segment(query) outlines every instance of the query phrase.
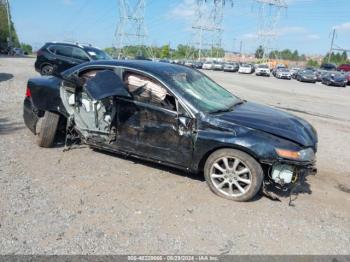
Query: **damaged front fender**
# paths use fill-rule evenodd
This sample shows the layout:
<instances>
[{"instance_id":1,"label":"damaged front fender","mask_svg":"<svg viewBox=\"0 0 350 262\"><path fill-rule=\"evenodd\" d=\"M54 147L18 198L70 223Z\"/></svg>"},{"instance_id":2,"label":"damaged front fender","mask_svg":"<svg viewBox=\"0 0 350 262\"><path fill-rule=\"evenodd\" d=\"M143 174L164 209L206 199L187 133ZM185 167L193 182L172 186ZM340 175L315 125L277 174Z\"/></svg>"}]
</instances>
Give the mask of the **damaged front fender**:
<instances>
[{"instance_id":1,"label":"damaged front fender","mask_svg":"<svg viewBox=\"0 0 350 262\"><path fill-rule=\"evenodd\" d=\"M277 161L281 161L275 150L277 148L284 148L297 151L302 149L301 146L293 142L265 132L218 119L209 115L201 114L197 114L197 129L194 153L193 170L201 169L201 166L210 153L222 148L231 148L241 150L255 158L259 163L264 164L271 165Z\"/></svg>"}]
</instances>

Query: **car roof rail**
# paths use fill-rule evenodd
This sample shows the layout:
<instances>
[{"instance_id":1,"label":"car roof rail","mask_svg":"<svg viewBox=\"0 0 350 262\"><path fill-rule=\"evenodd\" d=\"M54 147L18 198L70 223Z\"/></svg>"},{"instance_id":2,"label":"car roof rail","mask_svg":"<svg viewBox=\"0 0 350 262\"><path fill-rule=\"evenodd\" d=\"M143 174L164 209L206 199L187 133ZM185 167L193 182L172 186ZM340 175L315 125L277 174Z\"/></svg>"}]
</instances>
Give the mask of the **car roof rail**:
<instances>
[{"instance_id":1,"label":"car roof rail","mask_svg":"<svg viewBox=\"0 0 350 262\"><path fill-rule=\"evenodd\" d=\"M85 46L92 47L92 44L88 43L80 43L76 41L53 41L48 43L59 44L68 44L78 46L82 48Z\"/></svg>"}]
</instances>

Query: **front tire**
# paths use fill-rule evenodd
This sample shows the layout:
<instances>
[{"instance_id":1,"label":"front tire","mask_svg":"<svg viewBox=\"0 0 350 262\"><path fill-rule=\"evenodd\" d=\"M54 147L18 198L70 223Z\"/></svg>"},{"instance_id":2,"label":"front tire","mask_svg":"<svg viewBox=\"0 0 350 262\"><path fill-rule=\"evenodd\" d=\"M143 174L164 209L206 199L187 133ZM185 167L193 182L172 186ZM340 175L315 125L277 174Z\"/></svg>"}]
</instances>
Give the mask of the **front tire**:
<instances>
[{"instance_id":1,"label":"front tire","mask_svg":"<svg viewBox=\"0 0 350 262\"><path fill-rule=\"evenodd\" d=\"M37 144L41 147L48 148L52 147L56 134L60 116L57 114L47 111L46 111L44 116L41 120L41 123L37 140Z\"/></svg>"},{"instance_id":2,"label":"front tire","mask_svg":"<svg viewBox=\"0 0 350 262\"><path fill-rule=\"evenodd\" d=\"M204 169L204 175L210 189L217 195L227 199L242 202L251 200L259 191L261 187L263 179L263 171L259 163L249 155L241 151L233 149L220 149L211 154L207 160Z\"/></svg>"}]
</instances>

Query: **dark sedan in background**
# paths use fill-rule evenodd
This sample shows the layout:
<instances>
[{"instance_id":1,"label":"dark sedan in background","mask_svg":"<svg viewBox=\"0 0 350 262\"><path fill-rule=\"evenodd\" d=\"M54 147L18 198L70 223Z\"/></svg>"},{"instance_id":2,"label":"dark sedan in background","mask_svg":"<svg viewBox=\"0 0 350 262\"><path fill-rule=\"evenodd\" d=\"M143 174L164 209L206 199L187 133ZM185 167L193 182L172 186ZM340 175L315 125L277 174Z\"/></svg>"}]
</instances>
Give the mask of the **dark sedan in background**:
<instances>
[{"instance_id":1,"label":"dark sedan in background","mask_svg":"<svg viewBox=\"0 0 350 262\"><path fill-rule=\"evenodd\" d=\"M337 68L336 65L329 63L325 63L321 65L320 68L322 70L330 71L334 71L338 69Z\"/></svg>"},{"instance_id":2,"label":"dark sedan in background","mask_svg":"<svg viewBox=\"0 0 350 262\"><path fill-rule=\"evenodd\" d=\"M303 82L316 83L317 79L317 76L315 70L307 69L303 69L305 70L299 70L296 74L296 80Z\"/></svg>"},{"instance_id":3,"label":"dark sedan in background","mask_svg":"<svg viewBox=\"0 0 350 262\"><path fill-rule=\"evenodd\" d=\"M329 86L335 86L344 87L347 85L348 81L348 80L345 74L338 72L331 72L329 73L324 75L322 79L322 83Z\"/></svg>"}]
</instances>

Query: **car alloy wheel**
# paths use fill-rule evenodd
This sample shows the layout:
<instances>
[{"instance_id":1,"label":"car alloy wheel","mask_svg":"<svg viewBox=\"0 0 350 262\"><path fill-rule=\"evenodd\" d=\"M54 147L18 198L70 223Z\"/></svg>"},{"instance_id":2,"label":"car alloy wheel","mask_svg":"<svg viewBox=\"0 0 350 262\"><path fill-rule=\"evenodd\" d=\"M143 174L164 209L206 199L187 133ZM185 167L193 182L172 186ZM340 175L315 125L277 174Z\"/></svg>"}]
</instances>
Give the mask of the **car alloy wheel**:
<instances>
[{"instance_id":1,"label":"car alloy wheel","mask_svg":"<svg viewBox=\"0 0 350 262\"><path fill-rule=\"evenodd\" d=\"M252 199L257 193L260 190L263 178L263 172L259 163L249 155L241 151L233 149L221 149L210 155L206 162L204 169L204 174L207 182L211 190L216 194L226 199L238 201L247 201Z\"/></svg>"},{"instance_id":2,"label":"car alloy wheel","mask_svg":"<svg viewBox=\"0 0 350 262\"><path fill-rule=\"evenodd\" d=\"M230 197L234 197L241 196L247 192L252 182L251 177L251 171L240 159L231 157L224 157L219 159L212 165L210 175L212 181L217 190L226 195Z\"/></svg>"}]
</instances>

